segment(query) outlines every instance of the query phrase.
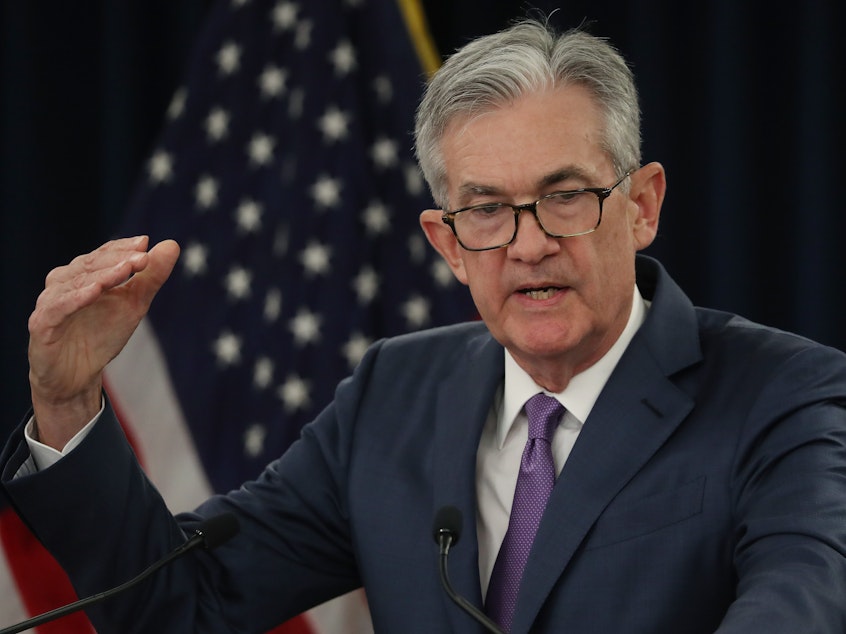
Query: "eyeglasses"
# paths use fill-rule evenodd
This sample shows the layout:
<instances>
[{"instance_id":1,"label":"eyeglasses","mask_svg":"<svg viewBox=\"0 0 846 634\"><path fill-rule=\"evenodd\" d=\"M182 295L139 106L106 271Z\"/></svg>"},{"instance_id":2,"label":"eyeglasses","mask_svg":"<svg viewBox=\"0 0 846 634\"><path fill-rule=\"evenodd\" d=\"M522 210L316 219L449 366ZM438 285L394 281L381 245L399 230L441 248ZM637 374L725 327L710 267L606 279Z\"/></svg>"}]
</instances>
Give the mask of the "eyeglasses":
<instances>
[{"instance_id":1,"label":"eyeglasses","mask_svg":"<svg viewBox=\"0 0 846 634\"><path fill-rule=\"evenodd\" d=\"M520 213L525 210L531 212L546 235L555 238L564 238L584 235L594 232L600 225L604 201L632 172L628 171L609 188L598 188L590 187L552 193L530 203L518 205L496 202L479 204L443 213L441 221L450 226L460 245L466 250L475 251L491 250L507 246L516 238Z\"/></svg>"}]
</instances>

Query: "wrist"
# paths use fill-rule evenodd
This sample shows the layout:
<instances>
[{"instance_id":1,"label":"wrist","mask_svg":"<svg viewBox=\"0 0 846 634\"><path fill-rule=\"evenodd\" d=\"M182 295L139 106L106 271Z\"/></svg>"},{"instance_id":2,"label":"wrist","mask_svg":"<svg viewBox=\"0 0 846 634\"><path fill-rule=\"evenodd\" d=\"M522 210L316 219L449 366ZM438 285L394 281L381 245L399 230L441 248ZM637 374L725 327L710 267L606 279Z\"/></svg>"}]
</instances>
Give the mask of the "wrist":
<instances>
[{"instance_id":1,"label":"wrist","mask_svg":"<svg viewBox=\"0 0 846 634\"><path fill-rule=\"evenodd\" d=\"M96 416L101 409L102 395L100 387L66 399L51 400L40 397L34 388L32 392L32 401L34 416L33 439L58 451L62 451L65 446L84 426Z\"/></svg>"}]
</instances>

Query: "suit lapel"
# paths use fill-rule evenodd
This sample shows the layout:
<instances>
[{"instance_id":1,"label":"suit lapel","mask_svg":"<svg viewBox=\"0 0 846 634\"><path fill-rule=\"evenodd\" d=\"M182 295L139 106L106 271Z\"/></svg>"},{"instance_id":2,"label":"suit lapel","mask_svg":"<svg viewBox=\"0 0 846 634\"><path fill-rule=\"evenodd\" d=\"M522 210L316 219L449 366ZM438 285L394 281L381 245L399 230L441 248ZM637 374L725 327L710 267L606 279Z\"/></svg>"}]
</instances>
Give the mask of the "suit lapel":
<instances>
[{"instance_id":1,"label":"suit lapel","mask_svg":"<svg viewBox=\"0 0 846 634\"><path fill-rule=\"evenodd\" d=\"M683 421L693 407L693 401L667 377L701 359L695 314L692 306L681 291L654 261L639 257L638 285L652 304L647 319L616 367L587 420L554 488L535 540L519 595L512 630L513 634L529 631L543 604L602 512Z\"/></svg>"},{"instance_id":2,"label":"suit lapel","mask_svg":"<svg viewBox=\"0 0 846 634\"><path fill-rule=\"evenodd\" d=\"M638 386L623 380L610 381L585 424L555 486L537 534L527 566L512 629L513 633L528 631L545 600L593 525L611 500L643 466L692 409L692 402L667 382L664 376L653 368L647 373L642 364L635 362L638 367Z\"/></svg>"},{"instance_id":3,"label":"suit lapel","mask_svg":"<svg viewBox=\"0 0 846 634\"><path fill-rule=\"evenodd\" d=\"M449 562L450 579L456 591L480 608L482 604L478 563L478 547L476 531L476 455L481 431L504 373L502 348L487 333L470 341L466 352L449 375L445 376L438 390L435 429L433 517L442 506L449 505L457 507L463 515L463 528L459 544L450 551ZM469 618L444 594L444 599L454 632L468 632Z\"/></svg>"}]
</instances>

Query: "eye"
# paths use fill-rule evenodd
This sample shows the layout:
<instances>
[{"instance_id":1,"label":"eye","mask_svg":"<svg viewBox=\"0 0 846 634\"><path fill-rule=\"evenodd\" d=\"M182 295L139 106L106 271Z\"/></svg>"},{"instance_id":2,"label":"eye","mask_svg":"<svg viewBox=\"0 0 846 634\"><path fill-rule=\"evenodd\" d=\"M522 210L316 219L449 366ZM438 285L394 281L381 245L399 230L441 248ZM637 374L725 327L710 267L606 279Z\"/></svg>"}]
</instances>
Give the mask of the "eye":
<instances>
[{"instance_id":1,"label":"eye","mask_svg":"<svg viewBox=\"0 0 846 634\"><path fill-rule=\"evenodd\" d=\"M506 213L506 211L510 211L510 207L507 206L500 203L491 203L489 204L483 204L474 206L465 210L467 214L478 218L491 217Z\"/></svg>"},{"instance_id":2,"label":"eye","mask_svg":"<svg viewBox=\"0 0 846 634\"><path fill-rule=\"evenodd\" d=\"M566 191L562 192L558 192L550 195L544 199L544 202L549 204L551 206L566 206L574 204L585 197L586 192L582 191Z\"/></svg>"}]
</instances>

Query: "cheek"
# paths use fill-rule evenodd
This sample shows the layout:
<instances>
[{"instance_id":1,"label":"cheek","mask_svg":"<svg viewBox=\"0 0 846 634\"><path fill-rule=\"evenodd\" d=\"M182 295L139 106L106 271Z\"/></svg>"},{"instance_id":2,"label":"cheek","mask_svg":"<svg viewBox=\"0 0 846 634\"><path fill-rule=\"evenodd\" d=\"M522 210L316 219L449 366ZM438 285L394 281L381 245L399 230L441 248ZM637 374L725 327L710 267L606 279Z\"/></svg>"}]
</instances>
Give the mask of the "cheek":
<instances>
[{"instance_id":1,"label":"cheek","mask_svg":"<svg viewBox=\"0 0 846 634\"><path fill-rule=\"evenodd\" d=\"M480 313L484 317L486 313L490 313L490 308L501 303L499 283L501 276L493 261L484 261L492 258L482 258L478 256L487 254L475 254L475 257L465 257L460 270L464 276L464 283L468 285L474 301Z\"/></svg>"}]
</instances>

